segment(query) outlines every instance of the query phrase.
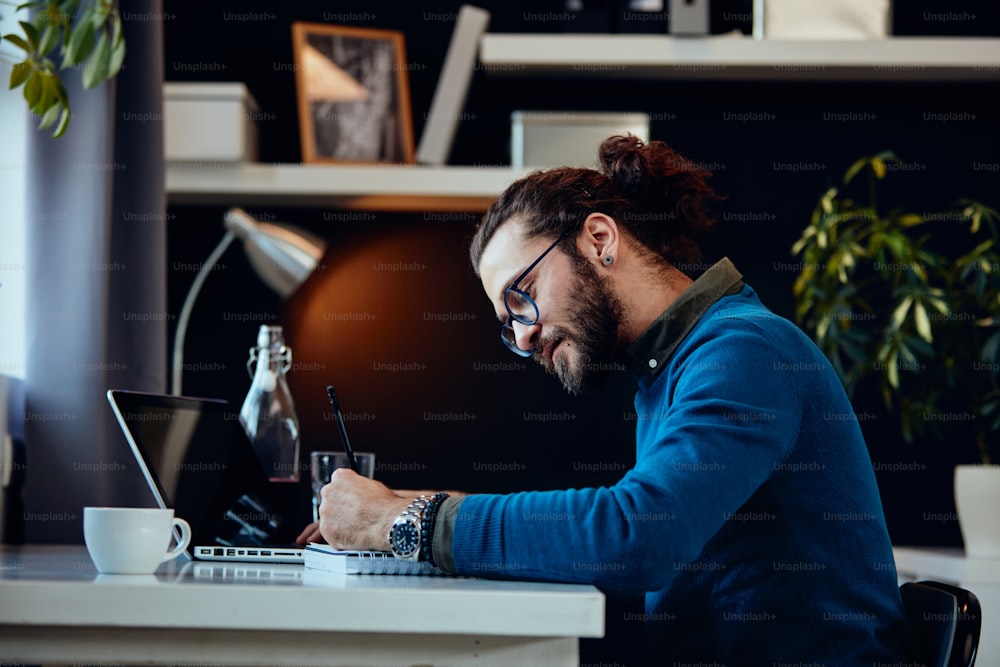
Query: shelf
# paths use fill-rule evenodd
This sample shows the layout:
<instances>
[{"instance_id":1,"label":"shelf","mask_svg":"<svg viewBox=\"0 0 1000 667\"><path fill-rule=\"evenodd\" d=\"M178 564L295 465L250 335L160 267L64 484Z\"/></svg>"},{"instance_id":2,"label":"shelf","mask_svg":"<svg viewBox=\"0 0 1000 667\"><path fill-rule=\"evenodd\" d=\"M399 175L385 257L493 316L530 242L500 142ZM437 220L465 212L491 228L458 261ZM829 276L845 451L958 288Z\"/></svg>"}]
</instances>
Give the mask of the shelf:
<instances>
[{"instance_id":1,"label":"shelf","mask_svg":"<svg viewBox=\"0 0 1000 667\"><path fill-rule=\"evenodd\" d=\"M498 197L508 184L527 173L507 167L440 167L397 165L344 165L189 163L168 163L166 171L166 190L169 204L225 205L253 205L327 207L348 210L385 211L482 212Z\"/></svg>"},{"instance_id":2,"label":"shelf","mask_svg":"<svg viewBox=\"0 0 1000 667\"><path fill-rule=\"evenodd\" d=\"M524 76L550 75L575 77L728 80L1000 81L1000 39L972 37L962 38L898 37L871 41L757 40L742 35L680 38L661 35L525 34L485 34L480 41L480 68L493 75ZM166 188L170 204L303 206L378 211L482 212L508 184L528 172L505 167L487 166L341 165L194 163L167 163Z\"/></svg>"},{"instance_id":3,"label":"shelf","mask_svg":"<svg viewBox=\"0 0 1000 667\"><path fill-rule=\"evenodd\" d=\"M485 34L480 41L480 66L487 74L516 76L545 75L583 77L721 80L729 79L758 80L963 81L1000 81L1000 39L973 37L953 38L897 37L880 40L758 40L745 36L673 37L664 35L520 34Z\"/></svg>"}]
</instances>

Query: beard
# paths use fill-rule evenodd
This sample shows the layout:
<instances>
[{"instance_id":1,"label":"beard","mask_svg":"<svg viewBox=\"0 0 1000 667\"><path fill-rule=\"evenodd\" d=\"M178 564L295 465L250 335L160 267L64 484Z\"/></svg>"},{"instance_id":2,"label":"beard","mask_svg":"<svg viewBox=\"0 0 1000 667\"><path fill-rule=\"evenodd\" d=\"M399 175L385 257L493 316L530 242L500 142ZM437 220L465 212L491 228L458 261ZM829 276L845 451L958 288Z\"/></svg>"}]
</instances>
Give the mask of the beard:
<instances>
[{"instance_id":1,"label":"beard","mask_svg":"<svg viewBox=\"0 0 1000 667\"><path fill-rule=\"evenodd\" d=\"M556 377L568 393L575 395L604 382L620 347L620 328L622 320L623 305L613 290L609 279L598 274L594 266L575 253L570 253L577 276L568 290L573 295L577 310L569 319L569 327L555 327L535 347L534 359L550 374ZM541 353L551 341L560 341L558 358L548 362L543 358Z\"/></svg>"}]
</instances>

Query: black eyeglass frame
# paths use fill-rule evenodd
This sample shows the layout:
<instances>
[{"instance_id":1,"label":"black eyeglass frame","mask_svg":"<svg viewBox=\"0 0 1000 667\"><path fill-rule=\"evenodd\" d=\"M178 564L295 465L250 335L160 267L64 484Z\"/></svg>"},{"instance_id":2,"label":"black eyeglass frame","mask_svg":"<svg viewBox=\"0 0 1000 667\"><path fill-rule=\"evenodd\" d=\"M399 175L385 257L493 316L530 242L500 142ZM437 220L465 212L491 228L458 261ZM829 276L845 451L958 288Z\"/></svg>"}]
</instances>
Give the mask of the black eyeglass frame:
<instances>
[{"instance_id":1,"label":"black eyeglass frame","mask_svg":"<svg viewBox=\"0 0 1000 667\"><path fill-rule=\"evenodd\" d=\"M540 316L538 307L533 298L519 288L519 283L554 249L564 240L573 234L575 230L569 229L564 232L504 290L504 304L509 316L509 321L501 326L501 339L507 348L519 356L528 357L532 355L534 348L525 351L517 346L515 333L513 327L513 322L518 322L526 326L531 326L538 322ZM529 318L516 314L511 307L508 299L511 292L515 293L534 309L534 318Z\"/></svg>"}]
</instances>

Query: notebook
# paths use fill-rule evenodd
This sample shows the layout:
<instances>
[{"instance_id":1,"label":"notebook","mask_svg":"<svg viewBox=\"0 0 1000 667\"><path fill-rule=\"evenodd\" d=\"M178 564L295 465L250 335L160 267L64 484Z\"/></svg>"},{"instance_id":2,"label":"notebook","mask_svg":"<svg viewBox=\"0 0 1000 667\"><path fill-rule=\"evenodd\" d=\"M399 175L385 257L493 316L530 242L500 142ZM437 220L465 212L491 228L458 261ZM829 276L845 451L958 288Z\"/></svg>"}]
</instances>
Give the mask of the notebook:
<instances>
[{"instance_id":1,"label":"notebook","mask_svg":"<svg viewBox=\"0 0 1000 667\"><path fill-rule=\"evenodd\" d=\"M302 563L303 549L292 544L295 528L277 509L267 477L235 414L224 400L173 396L109 389L107 398L157 506L170 509L190 524L193 533L187 555L197 559L218 561Z\"/></svg>"},{"instance_id":2,"label":"notebook","mask_svg":"<svg viewBox=\"0 0 1000 667\"><path fill-rule=\"evenodd\" d=\"M348 551L338 550L327 544L311 543L304 549L304 563L306 569L319 570L335 574L415 575L422 576L449 576L444 571L425 561L408 561L395 558L390 551Z\"/></svg>"}]
</instances>

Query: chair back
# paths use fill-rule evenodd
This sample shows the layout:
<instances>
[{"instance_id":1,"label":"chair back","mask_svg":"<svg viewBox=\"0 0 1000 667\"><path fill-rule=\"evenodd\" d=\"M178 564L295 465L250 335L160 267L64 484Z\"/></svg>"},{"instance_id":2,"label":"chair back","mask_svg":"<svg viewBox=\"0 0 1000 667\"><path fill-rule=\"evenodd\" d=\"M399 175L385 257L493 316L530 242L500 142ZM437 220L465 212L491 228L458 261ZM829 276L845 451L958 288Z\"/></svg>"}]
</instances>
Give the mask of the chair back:
<instances>
[{"instance_id":1,"label":"chair back","mask_svg":"<svg viewBox=\"0 0 1000 667\"><path fill-rule=\"evenodd\" d=\"M913 633L915 644L915 658L922 664L932 667L974 667L981 629L981 608L978 598L966 589L934 581L922 581L903 584L900 589L905 611Z\"/></svg>"}]
</instances>

